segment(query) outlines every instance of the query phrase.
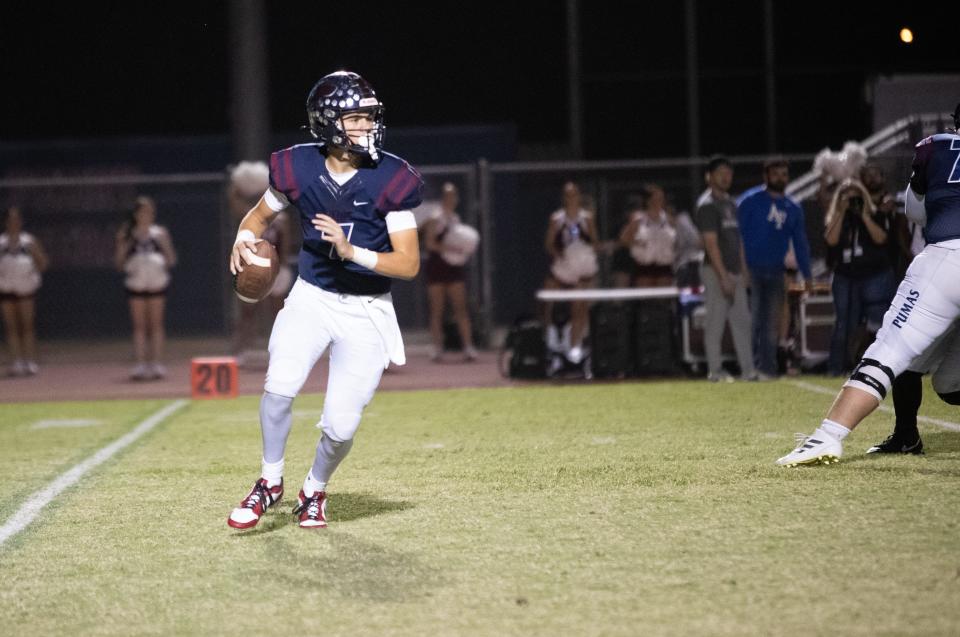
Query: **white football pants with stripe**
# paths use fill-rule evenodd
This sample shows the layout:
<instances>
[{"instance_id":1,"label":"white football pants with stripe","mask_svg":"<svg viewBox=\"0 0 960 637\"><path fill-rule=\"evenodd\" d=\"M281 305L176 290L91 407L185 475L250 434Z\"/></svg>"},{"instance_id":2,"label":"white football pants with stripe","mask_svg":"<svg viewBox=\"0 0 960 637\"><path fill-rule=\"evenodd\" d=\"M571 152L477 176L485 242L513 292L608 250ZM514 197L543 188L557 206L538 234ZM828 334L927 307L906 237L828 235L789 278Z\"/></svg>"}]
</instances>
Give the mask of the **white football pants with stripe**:
<instances>
[{"instance_id":1,"label":"white football pants with stripe","mask_svg":"<svg viewBox=\"0 0 960 637\"><path fill-rule=\"evenodd\" d=\"M915 257L897 291L874 342L866 351L862 360L845 385L866 391L882 401L892 385L894 378L909 368L915 359L926 352L937 339L947 332L960 313L960 239L929 245Z\"/></svg>"}]
</instances>

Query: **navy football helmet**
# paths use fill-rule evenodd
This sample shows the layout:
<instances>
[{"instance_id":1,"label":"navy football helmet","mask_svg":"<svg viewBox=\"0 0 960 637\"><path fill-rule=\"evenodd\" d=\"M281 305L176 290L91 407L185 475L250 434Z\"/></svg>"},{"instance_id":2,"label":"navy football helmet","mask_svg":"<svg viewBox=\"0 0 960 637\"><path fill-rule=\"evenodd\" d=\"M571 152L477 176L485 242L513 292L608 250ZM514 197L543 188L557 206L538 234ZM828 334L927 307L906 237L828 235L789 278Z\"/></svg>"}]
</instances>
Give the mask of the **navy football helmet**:
<instances>
[{"instance_id":1,"label":"navy football helmet","mask_svg":"<svg viewBox=\"0 0 960 637\"><path fill-rule=\"evenodd\" d=\"M379 101L371 84L357 74L349 71L338 71L322 77L313 87L308 96L306 104L309 130L313 136L329 146L346 149L375 164L379 162L385 126L383 121L384 105ZM357 112L369 113L373 119L373 127L358 144L345 133L342 119L345 115Z\"/></svg>"}]
</instances>

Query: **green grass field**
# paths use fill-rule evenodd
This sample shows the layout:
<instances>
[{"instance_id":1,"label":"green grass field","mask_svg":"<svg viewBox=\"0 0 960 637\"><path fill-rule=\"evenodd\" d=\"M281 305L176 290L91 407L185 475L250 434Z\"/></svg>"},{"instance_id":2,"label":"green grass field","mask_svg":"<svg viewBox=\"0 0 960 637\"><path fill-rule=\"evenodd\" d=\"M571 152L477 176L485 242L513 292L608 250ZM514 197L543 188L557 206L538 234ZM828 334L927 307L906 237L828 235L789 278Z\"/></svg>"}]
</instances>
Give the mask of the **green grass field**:
<instances>
[{"instance_id":1,"label":"green grass field","mask_svg":"<svg viewBox=\"0 0 960 637\"><path fill-rule=\"evenodd\" d=\"M960 433L922 425L926 457L865 458L862 450L888 433L890 414L875 414L848 439L844 461L829 467L781 469L772 462L792 447L794 431L810 432L832 399L781 382L720 386L699 382L630 383L378 394L369 408L352 452L331 484L330 529L310 532L297 528L289 508L313 455L322 396L300 397L287 455L288 496L255 530L240 534L226 527L225 518L259 473L257 398L191 404L92 472L46 507L32 525L0 546L0 634L5 635L739 635L957 635L960 619ZM0 525L36 491L167 404L154 401L6 405L0 414L0 444L4 450ZM928 389L922 414L948 420L960 419ZM32 429L38 419L100 419L100 425ZM833 390L838 380L807 380Z\"/></svg>"}]
</instances>

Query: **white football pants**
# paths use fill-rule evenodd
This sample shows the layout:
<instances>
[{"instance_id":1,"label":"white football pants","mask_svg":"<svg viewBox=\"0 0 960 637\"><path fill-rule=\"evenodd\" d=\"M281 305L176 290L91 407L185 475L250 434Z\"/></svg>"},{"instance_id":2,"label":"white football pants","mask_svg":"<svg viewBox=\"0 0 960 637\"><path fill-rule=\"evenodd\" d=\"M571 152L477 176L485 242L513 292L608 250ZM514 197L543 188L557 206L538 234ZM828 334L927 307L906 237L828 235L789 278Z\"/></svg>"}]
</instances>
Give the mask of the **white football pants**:
<instances>
[{"instance_id":1,"label":"white football pants","mask_svg":"<svg viewBox=\"0 0 960 637\"><path fill-rule=\"evenodd\" d=\"M948 331L960 312L960 239L929 245L915 257L897 291L874 342L866 351L862 361L845 385L866 391L882 401L896 376L910 368L913 361L926 352L936 340Z\"/></svg>"},{"instance_id":2,"label":"white football pants","mask_svg":"<svg viewBox=\"0 0 960 637\"><path fill-rule=\"evenodd\" d=\"M372 398L384 370L386 347L383 334L392 329L399 333L394 314L372 313L368 304L389 302L389 294L377 298L331 293L298 279L274 323L269 344L269 362L264 391L293 399L298 394L315 364L329 346L330 350L329 376L321 420L318 425L333 441L344 442L352 439L359 425L363 409ZM384 326L384 322L392 319L393 324Z\"/></svg>"}]
</instances>

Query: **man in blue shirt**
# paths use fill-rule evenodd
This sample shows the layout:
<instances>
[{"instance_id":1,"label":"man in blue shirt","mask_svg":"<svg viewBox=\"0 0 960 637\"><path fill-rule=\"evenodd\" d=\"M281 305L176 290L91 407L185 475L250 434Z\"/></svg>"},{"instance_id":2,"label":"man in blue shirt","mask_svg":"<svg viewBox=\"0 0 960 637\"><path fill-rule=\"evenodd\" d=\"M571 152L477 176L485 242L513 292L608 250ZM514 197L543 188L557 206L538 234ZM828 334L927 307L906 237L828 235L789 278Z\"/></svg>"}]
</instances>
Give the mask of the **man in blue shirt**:
<instances>
[{"instance_id":1,"label":"man in blue shirt","mask_svg":"<svg viewBox=\"0 0 960 637\"><path fill-rule=\"evenodd\" d=\"M805 232L804 214L800 205L784 193L789 179L788 162L782 158L772 158L764 163L764 186L758 186L744 193L738 203L738 219L751 286L751 306L754 354L757 370L771 377L778 374L776 359L777 335L785 295L784 272L784 260L792 243L799 269L809 287L811 280L809 247Z\"/></svg>"}]
</instances>

